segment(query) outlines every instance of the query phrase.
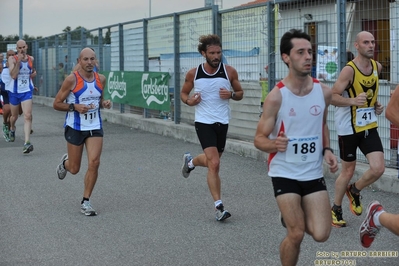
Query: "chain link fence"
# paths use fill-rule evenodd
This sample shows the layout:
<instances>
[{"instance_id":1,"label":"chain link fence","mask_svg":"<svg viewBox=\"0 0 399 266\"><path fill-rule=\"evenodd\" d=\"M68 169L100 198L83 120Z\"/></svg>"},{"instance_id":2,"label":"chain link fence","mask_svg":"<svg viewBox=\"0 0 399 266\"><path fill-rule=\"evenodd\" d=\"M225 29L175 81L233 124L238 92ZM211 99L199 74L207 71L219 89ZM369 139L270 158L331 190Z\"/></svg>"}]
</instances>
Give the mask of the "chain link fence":
<instances>
[{"instance_id":1,"label":"chain link fence","mask_svg":"<svg viewBox=\"0 0 399 266\"><path fill-rule=\"evenodd\" d=\"M399 4L394 1L376 1L370 0L348 1L341 0L283 1L277 0L244 5L226 10L219 10L217 6L208 7L111 25L91 30L80 30L54 35L28 43L30 52L35 58L35 64L38 74L34 81L41 96L54 97L58 90L62 77L58 71L61 62L66 75L72 72L80 51L84 47L90 47L95 50L100 63L100 71L128 71L161 72L169 73L171 78L169 84L170 108L160 111L124 104L114 104L113 108L121 112L144 116L149 119L166 119L172 123L182 123L194 124L194 109L181 104L179 94L187 71L203 62L203 58L197 51L199 35L215 33L222 37L223 51L223 61L237 69L245 94L243 101L231 103L232 117L229 128L229 137L249 141L253 140L264 96L280 80L287 74L287 68L280 59L279 42L282 35L292 28L301 29L311 35L313 51L313 67L312 76L332 87L340 71L347 61L347 52L358 53L353 45L357 32L368 31L374 35L376 42L374 59L380 62L383 67L379 83L379 100L385 107L390 99L391 92L398 83L398 49ZM398 129L391 125L384 115L378 116L379 132L383 142L386 165L390 167L397 167L397 149ZM334 122L334 107L330 106L328 120L331 133L331 146L338 151L338 142ZM366 162L366 158L358 151L358 161ZM127 90L142 90L128 85Z\"/></svg>"}]
</instances>

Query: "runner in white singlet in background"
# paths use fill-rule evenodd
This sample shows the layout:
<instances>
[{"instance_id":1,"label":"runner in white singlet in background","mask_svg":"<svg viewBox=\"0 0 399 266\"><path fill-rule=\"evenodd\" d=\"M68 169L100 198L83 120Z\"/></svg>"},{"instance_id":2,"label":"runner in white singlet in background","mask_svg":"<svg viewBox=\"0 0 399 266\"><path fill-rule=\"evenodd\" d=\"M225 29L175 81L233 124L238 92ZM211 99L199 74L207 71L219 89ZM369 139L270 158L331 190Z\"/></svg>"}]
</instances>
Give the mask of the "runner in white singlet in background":
<instances>
[{"instance_id":1,"label":"runner in white singlet in background","mask_svg":"<svg viewBox=\"0 0 399 266\"><path fill-rule=\"evenodd\" d=\"M207 179L208 187L214 201L215 213L215 217L217 221L222 221L232 216L224 207L221 198L221 182L219 174L220 164L220 159L224 151L230 117L230 108L229 104L231 100L238 101L242 99L244 92L238 79L238 73L233 67L222 63L222 46L219 36L215 35L204 35L199 38L198 52L207 60L196 68L192 68L187 74L181 92L180 98L187 106L195 106L195 126L198 138L204 153L198 155L193 158L188 152L183 155L182 175L187 178L192 170L197 166L208 167ZM194 93L190 97L190 92L194 89Z\"/></svg>"}]
</instances>

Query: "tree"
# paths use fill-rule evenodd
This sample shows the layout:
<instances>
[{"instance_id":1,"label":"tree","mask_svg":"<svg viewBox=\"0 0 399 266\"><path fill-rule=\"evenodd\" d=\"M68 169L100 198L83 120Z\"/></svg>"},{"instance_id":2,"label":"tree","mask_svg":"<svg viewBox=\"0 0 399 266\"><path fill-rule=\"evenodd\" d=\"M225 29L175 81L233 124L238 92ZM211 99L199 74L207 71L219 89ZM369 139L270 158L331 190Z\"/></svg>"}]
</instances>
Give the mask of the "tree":
<instances>
[{"instance_id":1,"label":"tree","mask_svg":"<svg viewBox=\"0 0 399 266\"><path fill-rule=\"evenodd\" d=\"M71 27L69 26L68 26L62 31L66 33L71 31Z\"/></svg>"},{"instance_id":2,"label":"tree","mask_svg":"<svg viewBox=\"0 0 399 266\"><path fill-rule=\"evenodd\" d=\"M105 44L111 44L111 28L108 28L105 36L104 43Z\"/></svg>"}]
</instances>

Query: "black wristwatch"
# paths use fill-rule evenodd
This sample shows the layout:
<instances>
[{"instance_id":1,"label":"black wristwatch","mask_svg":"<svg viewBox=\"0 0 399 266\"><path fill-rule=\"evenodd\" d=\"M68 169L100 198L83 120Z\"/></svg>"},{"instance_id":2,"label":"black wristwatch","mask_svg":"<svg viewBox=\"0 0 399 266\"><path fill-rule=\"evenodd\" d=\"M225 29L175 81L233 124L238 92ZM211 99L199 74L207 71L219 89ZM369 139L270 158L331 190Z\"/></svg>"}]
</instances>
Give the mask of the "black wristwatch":
<instances>
[{"instance_id":1,"label":"black wristwatch","mask_svg":"<svg viewBox=\"0 0 399 266\"><path fill-rule=\"evenodd\" d=\"M75 111L75 108L73 103L72 102L69 106L69 111L71 112Z\"/></svg>"},{"instance_id":2,"label":"black wristwatch","mask_svg":"<svg viewBox=\"0 0 399 266\"><path fill-rule=\"evenodd\" d=\"M234 99L235 97L235 92L232 92L231 95L231 99Z\"/></svg>"},{"instance_id":3,"label":"black wristwatch","mask_svg":"<svg viewBox=\"0 0 399 266\"><path fill-rule=\"evenodd\" d=\"M328 147L324 147L322 151L322 155L324 156L326 150L332 151L330 152L334 154L334 152L332 148Z\"/></svg>"}]
</instances>

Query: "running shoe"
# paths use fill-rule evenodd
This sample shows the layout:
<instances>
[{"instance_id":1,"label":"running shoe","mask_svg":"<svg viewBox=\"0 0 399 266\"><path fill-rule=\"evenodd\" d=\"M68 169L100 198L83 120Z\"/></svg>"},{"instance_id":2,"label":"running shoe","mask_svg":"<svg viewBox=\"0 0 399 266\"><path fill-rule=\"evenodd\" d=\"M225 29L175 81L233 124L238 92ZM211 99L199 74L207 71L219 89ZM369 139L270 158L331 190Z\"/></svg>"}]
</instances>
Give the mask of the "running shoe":
<instances>
[{"instance_id":1,"label":"running shoe","mask_svg":"<svg viewBox=\"0 0 399 266\"><path fill-rule=\"evenodd\" d=\"M34 149L32 144L29 142L28 142L24 144L23 151L24 154L27 154L33 151L33 149Z\"/></svg>"},{"instance_id":2,"label":"running shoe","mask_svg":"<svg viewBox=\"0 0 399 266\"><path fill-rule=\"evenodd\" d=\"M9 135L9 128L7 124L3 124L3 136L6 141L7 142L11 141L10 140Z\"/></svg>"},{"instance_id":3,"label":"running shoe","mask_svg":"<svg viewBox=\"0 0 399 266\"><path fill-rule=\"evenodd\" d=\"M343 219L342 214L342 209L336 209L332 208L331 210L332 216L332 226L339 228L342 227L346 227L346 221Z\"/></svg>"},{"instance_id":4,"label":"running shoe","mask_svg":"<svg viewBox=\"0 0 399 266\"><path fill-rule=\"evenodd\" d=\"M10 142L14 142L15 140L15 130L10 130L9 133L9 138Z\"/></svg>"},{"instance_id":5,"label":"running shoe","mask_svg":"<svg viewBox=\"0 0 399 266\"><path fill-rule=\"evenodd\" d=\"M188 164L193 158L189 152L188 152L183 155L183 160L182 173L183 177L188 178L190 174L191 171L195 169L195 167L191 168L188 165Z\"/></svg>"},{"instance_id":6,"label":"running shoe","mask_svg":"<svg viewBox=\"0 0 399 266\"><path fill-rule=\"evenodd\" d=\"M59 179L62 180L64 179L67 173L67 171L64 166L64 161L68 160L68 154L64 154L61 159L61 160L56 169L56 173L57 173Z\"/></svg>"},{"instance_id":7,"label":"running shoe","mask_svg":"<svg viewBox=\"0 0 399 266\"><path fill-rule=\"evenodd\" d=\"M95 216L97 215L96 211L92 208L90 201L84 201L81 205L81 213L85 214L87 216Z\"/></svg>"},{"instance_id":8,"label":"running shoe","mask_svg":"<svg viewBox=\"0 0 399 266\"><path fill-rule=\"evenodd\" d=\"M223 204L219 204L215 209L215 216L217 221L223 221L231 216L231 214L226 210L224 208Z\"/></svg>"},{"instance_id":9,"label":"running shoe","mask_svg":"<svg viewBox=\"0 0 399 266\"><path fill-rule=\"evenodd\" d=\"M353 214L357 216L360 216L362 213L362 205L360 201L361 196L359 195L361 194L356 194L351 192L351 187L352 189L353 184L352 184L347 187L346 194L350 202L350 209Z\"/></svg>"},{"instance_id":10,"label":"running shoe","mask_svg":"<svg viewBox=\"0 0 399 266\"><path fill-rule=\"evenodd\" d=\"M374 224L373 217L375 213L379 211L384 210L381 204L377 201L372 201L368 206L365 219L361 225L359 229L360 241L362 246L366 248L369 248L374 240L379 231L379 228Z\"/></svg>"}]
</instances>

